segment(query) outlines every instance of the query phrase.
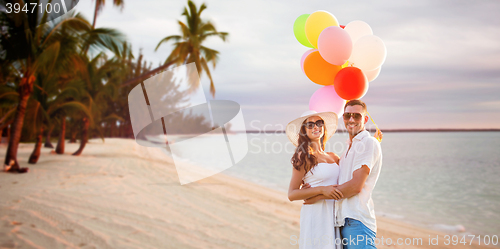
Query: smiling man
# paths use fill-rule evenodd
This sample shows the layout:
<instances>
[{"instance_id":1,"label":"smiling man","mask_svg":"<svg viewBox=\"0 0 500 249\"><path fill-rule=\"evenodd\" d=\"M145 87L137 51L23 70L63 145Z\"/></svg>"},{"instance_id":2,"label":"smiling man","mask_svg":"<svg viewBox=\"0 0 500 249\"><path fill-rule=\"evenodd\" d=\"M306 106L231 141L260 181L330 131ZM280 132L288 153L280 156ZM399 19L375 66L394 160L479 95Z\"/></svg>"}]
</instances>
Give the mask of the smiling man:
<instances>
[{"instance_id":1,"label":"smiling man","mask_svg":"<svg viewBox=\"0 0 500 249\"><path fill-rule=\"evenodd\" d=\"M339 189L343 194L344 198L336 202L335 208L336 214L336 224L341 227L341 234L343 239L343 243L347 249L358 248L376 248L374 244L377 228L373 202L371 196L380 173L382 162L382 155L380 143L365 130L365 125L368 121L366 104L359 100L351 100L345 104L343 117L345 126L349 134L349 147L340 159Z\"/></svg>"},{"instance_id":2,"label":"smiling man","mask_svg":"<svg viewBox=\"0 0 500 249\"><path fill-rule=\"evenodd\" d=\"M374 207L372 197L372 192L378 179L380 173L382 162L382 155L380 143L365 130L365 125L368 121L366 104L362 101L358 100L351 100L345 104L343 118L345 126L349 134L348 148L340 158L339 164L340 170L338 184L334 186L343 193L343 197L335 202L335 215L336 219L335 226L340 226L342 238L341 243L348 249L375 248L375 241L377 228ZM303 204L311 204L321 199L332 198L319 195L306 200ZM383 134L379 131L374 135L381 139ZM306 184L305 188L311 187Z\"/></svg>"}]
</instances>

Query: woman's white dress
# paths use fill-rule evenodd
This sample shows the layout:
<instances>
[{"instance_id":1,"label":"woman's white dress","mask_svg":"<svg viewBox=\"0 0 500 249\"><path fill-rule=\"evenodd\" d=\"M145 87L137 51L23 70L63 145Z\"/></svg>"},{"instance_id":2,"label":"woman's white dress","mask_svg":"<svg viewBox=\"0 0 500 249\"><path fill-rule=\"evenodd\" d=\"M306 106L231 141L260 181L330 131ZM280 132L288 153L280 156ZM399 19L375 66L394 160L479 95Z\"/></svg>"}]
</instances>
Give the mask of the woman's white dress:
<instances>
[{"instance_id":1,"label":"woman's white dress","mask_svg":"<svg viewBox=\"0 0 500 249\"><path fill-rule=\"evenodd\" d=\"M300 218L300 228L299 249L320 249L342 248L340 244L340 232L338 227L334 227L335 219L335 215L334 204L335 200L331 199L324 200L321 200L313 204L303 205L301 209ZM303 177L304 183L309 183L311 187L334 185L338 184L339 168L338 164L319 163Z\"/></svg>"}]
</instances>

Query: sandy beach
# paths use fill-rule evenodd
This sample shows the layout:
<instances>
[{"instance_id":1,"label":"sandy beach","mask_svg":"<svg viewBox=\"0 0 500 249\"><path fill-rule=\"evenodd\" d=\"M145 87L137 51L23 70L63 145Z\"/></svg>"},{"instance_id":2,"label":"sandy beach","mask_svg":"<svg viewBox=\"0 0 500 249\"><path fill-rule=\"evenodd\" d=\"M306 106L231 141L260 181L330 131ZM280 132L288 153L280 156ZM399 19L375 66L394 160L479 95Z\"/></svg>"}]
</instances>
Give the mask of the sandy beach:
<instances>
[{"instance_id":1,"label":"sandy beach","mask_svg":"<svg viewBox=\"0 0 500 249\"><path fill-rule=\"evenodd\" d=\"M107 139L104 143L99 139L92 139L81 156L71 156L79 144L67 144L65 155L56 155L51 149L43 148L39 163L30 166L27 161L34 144L20 144L18 158L22 167L30 167L29 173L23 174L0 173L0 248L299 248L295 243L299 235L299 216L302 202L289 202L286 193L274 190L222 174L218 174L200 181L180 186L172 159L155 148L142 147L130 139ZM480 248L476 245L451 245L445 246L445 234L417 227L383 217L378 217L378 229L377 238L381 239L378 248ZM4 159L7 144L3 143L0 147L0 158ZM429 245L429 238L437 238L439 245ZM421 242L417 245L405 245L409 240L418 241L419 237ZM394 245L387 245L390 239ZM397 246L398 240L403 244Z\"/></svg>"}]
</instances>

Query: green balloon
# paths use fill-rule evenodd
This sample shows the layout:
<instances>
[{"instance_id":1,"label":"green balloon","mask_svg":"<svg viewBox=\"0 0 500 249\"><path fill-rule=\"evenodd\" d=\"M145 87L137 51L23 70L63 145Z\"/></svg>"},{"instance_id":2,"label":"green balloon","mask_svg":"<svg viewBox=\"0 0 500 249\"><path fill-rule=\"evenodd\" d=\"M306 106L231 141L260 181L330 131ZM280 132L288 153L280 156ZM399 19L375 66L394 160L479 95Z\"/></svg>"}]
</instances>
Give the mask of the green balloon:
<instances>
[{"instance_id":1,"label":"green balloon","mask_svg":"<svg viewBox=\"0 0 500 249\"><path fill-rule=\"evenodd\" d=\"M295 20L293 28L294 34L297 40L303 45L307 47L314 48L314 47L308 40L306 36L305 29L305 25L306 21L310 14L305 14L301 15Z\"/></svg>"}]
</instances>

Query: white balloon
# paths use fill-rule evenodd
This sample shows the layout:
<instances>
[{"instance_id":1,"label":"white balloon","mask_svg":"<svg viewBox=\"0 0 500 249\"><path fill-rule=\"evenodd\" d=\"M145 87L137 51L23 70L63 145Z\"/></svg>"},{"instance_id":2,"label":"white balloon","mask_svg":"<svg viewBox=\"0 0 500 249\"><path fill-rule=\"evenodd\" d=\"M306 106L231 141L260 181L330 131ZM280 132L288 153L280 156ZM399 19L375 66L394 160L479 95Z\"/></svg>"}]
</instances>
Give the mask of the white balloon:
<instances>
[{"instance_id":1,"label":"white balloon","mask_svg":"<svg viewBox=\"0 0 500 249\"><path fill-rule=\"evenodd\" d=\"M386 58L387 52L384 42L378 37L374 35L367 35L358 39L358 41L354 44L351 56L348 61L351 66L357 67L364 71L369 71L374 70L379 67L383 64Z\"/></svg>"},{"instance_id":2,"label":"white balloon","mask_svg":"<svg viewBox=\"0 0 500 249\"><path fill-rule=\"evenodd\" d=\"M380 73L381 69L381 67L379 67L373 70L367 71L363 71L363 72L367 78L368 82L370 82L376 79Z\"/></svg>"},{"instance_id":3,"label":"white balloon","mask_svg":"<svg viewBox=\"0 0 500 249\"><path fill-rule=\"evenodd\" d=\"M365 22L358 20L349 23L345 26L344 30L349 34L354 45L357 40L362 37L366 35L373 35L373 32L370 26Z\"/></svg>"}]
</instances>

